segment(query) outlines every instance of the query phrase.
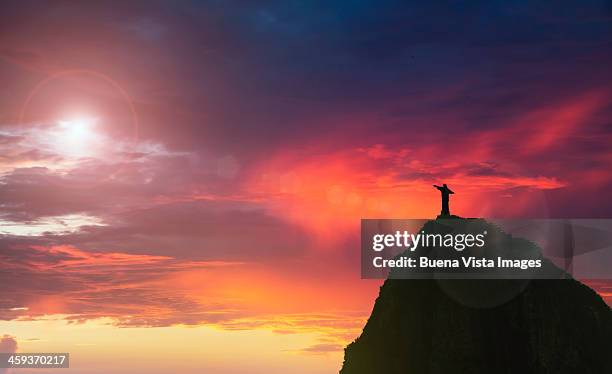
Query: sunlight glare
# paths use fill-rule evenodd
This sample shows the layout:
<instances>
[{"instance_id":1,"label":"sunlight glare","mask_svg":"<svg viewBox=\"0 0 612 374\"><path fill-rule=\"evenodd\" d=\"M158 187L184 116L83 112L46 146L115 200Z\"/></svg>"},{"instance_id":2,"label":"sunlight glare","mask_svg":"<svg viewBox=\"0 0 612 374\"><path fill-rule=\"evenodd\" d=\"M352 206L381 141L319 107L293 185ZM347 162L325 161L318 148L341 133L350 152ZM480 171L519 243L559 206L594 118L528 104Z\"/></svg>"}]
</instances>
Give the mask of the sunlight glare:
<instances>
[{"instance_id":1,"label":"sunlight glare","mask_svg":"<svg viewBox=\"0 0 612 374\"><path fill-rule=\"evenodd\" d=\"M66 155L79 157L92 156L95 151L99 138L98 134L94 131L98 119L85 117L68 120L62 120L58 121L55 133L55 146L57 150Z\"/></svg>"}]
</instances>

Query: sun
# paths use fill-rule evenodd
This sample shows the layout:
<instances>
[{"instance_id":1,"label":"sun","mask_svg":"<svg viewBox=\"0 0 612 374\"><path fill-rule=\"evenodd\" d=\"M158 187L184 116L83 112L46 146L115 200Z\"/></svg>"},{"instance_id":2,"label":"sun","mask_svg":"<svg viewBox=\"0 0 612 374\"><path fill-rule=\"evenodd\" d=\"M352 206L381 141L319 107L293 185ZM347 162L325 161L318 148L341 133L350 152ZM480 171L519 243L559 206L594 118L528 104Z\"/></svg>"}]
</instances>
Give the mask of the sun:
<instances>
[{"instance_id":1,"label":"sun","mask_svg":"<svg viewBox=\"0 0 612 374\"><path fill-rule=\"evenodd\" d=\"M81 157L93 156L99 143L100 137L95 128L98 121L96 118L86 117L79 117L70 119L57 121L57 124L54 129L52 142L54 147L59 153L70 156Z\"/></svg>"}]
</instances>

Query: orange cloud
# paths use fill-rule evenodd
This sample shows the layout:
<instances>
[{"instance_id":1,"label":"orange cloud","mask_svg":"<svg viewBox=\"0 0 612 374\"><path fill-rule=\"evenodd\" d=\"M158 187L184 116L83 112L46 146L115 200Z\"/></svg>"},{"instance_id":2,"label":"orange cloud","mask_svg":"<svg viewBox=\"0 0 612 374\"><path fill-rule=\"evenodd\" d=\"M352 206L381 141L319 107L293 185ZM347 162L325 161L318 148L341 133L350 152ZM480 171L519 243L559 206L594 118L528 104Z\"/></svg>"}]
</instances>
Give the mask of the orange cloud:
<instances>
[{"instance_id":1,"label":"orange cloud","mask_svg":"<svg viewBox=\"0 0 612 374\"><path fill-rule=\"evenodd\" d=\"M463 157L426 161L419 156L420 150L395 149L379 144L368 148L348 149L314 157L302 158L298 153L286 152L265 163L248 183L249 190L255 193L269 196L267 204L274 213L291 221L307 227L329 242L342 237L342 233L357 228L360 218L421 218L435 216L438 212L439 197L431 185L442 181L456 188L462 195L453 202L456 213L469 214L475 201L480 200L479 207L487 204L482 198L482 192L522 188L543 190L560 188L566 185L555 176L533 176L510 172L495 165L469 161Z\"/></svg>"},{"instance_id":2,"label":"orange cloud","mask_svg":"<svg viewBox=\"0 0 612 374\"><path fill-rule=\"evenodd\" d=\"M17 275L11 294L20 296L16 299L5 298L0 306L0 319L34 320L49 315L62 315L67 321L78 322L107 317L118 326L140 327L205 324L228 330L264 329L281 334L314 334L330 344L343 345L357 336L364 322L377 289L377 282L361 282L355 284L354 280L337 274L325 278L293 270L290 264L285 263L262 265L217 261L194 261L180 260L167 256L154 256L112 252L108 253L85 251L73 246L58 245L17 248L10 251L0 251L6 273ZM309 354L315 353L308 350L300 353ZM354 293L342 292L350 288ZM4 311L2 305L11 305ZM304 266L305 261L299 261L299 265Z\"/></svg>"},{"instance_id":3,"label":"orange cloud","mask_svg":"<svg viewBox=\"0 0 612 374\"><path fill-rule=\"evenodd\" d=\"M57 257L58 261L52 263L42 262L37 263L33 262L32 264L37 266L42 271L51 269L68 268L73 269L89 267L94 267L99 268L111 266L116 268L128 266L153 264L173 259L167 256L136 255L134 254L111 252L86 252L72 246L64 245L58 245L49 247L39 246L32 246L32 248L39 252L48 254Z\"/></svg>"}]
</instances>

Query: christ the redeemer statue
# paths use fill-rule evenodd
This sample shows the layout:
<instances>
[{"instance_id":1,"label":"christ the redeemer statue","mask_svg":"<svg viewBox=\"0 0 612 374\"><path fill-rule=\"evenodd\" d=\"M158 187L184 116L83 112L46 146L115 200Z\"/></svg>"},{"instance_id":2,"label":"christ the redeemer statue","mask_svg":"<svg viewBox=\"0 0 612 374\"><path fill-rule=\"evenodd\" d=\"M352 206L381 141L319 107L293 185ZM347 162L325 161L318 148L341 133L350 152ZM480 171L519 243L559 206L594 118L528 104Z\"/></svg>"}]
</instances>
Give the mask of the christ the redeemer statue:
<instances>
[{"instance_id":1,"label":"christ the redeemer statue","mask_svg":"<svg viewBox=\"0 0 612 374\"><path fill-rule=\"evenodd\" d=\"M449 196L450 194L454 194L454 192L448 188L446 184L441 185L443 186L432 185L436 188L441 192L441 198L442 202L441 215L450 215L449 204Z\"/></svg>"}]
</instances>

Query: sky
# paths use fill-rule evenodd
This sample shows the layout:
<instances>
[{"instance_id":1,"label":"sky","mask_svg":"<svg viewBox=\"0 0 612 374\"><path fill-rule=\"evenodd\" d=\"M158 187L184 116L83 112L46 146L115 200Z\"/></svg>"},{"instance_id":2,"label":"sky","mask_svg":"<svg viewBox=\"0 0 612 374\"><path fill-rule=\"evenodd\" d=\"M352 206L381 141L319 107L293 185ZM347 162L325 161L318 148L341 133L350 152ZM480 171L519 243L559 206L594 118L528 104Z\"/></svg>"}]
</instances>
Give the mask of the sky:
<instances>
[{"instance_id":1,"label":"sky","mask_svg":"<svg viewBox=\"0 0 612 374\"><path fill-rule=\"evenodd\" d=\"M450 211L465 217L572 218L610 218L612 178L612 85L612 4L608 1L559 1L555 5L526 1L425 2L375 1L203 1L57 2L11 1L4 3L0 19L0 279L0 346L3 350L71 352L71 364L82 373L200 373L203 369L216 373L331 373L341 367L344 346L359 335L382 282L359 279L359 226L360 218L429 218L438 215L438 193L430 185L445 182L454 190ZM612 286L598 282L589 283L610 303Z\"/></svg>"}]
</instances>

